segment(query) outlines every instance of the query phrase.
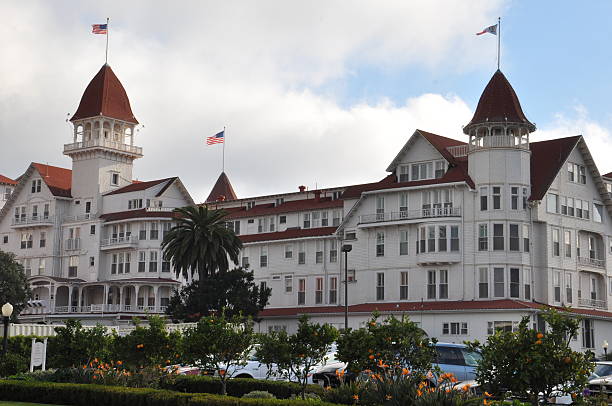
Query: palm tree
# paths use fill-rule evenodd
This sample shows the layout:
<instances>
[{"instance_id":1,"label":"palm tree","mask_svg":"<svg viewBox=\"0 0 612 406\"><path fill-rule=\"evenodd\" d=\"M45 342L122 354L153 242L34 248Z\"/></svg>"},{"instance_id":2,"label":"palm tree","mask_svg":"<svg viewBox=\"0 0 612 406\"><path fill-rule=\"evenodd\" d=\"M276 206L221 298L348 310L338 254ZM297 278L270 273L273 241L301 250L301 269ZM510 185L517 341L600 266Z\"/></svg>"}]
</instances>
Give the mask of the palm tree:
<instances>
[{"instance_id":1,"label":"palm tree","mask_svg":"<svg viewBox=\"0 0 612 406\"><path fill-rule=\"evenodd\" d=\"M242 244L241 240L235 235L233 231L226 228L224 219L227 214L224 210L209 210L207 205L174 209L174 212L178 214L178 224L167 233L162 242L163 256L166 261L170 261L177 275L182 274L186 279L190 271L192 278L194 273L198 273L200 279L211 276L218 272L225 272L230 268L229 260L237 265Z\"/></svg>"}]
</instances>

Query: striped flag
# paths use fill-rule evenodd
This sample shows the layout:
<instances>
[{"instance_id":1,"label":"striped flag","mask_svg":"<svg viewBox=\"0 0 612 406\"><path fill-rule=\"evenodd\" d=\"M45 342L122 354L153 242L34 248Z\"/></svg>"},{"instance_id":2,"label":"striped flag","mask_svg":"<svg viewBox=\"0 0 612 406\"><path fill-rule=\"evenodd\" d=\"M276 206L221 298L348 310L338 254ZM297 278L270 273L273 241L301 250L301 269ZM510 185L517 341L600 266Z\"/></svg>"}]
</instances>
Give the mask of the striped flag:
<instances>
[{"instance_id":1,"label":"striped flag","mask_svg":"<svg viewBox=\"0 0 612 406\"><path fill-rule=\"evenodd\" d=\"M107 24L93 24L92 27L92 33L95 34L107 34L107 30L108 26Z\"/></svg>"},{"instance_id":2,"label":"striped flag","mask_svg":"<svg viewBox=\"0 0 612 406\"><path fill-rule=\"evenodd\" d=\"M211 145L215 144L224 143L224 131L226 130L224 130L218 133L213 136L209 137L206 138L207 145Z\"/></svg>"},{"instance_id":3,"label":"striped flag","mask_svg":"<svg viewBox=\"0 0 612 406\"><path fill-rule=\"evenodd\" d=\"M488 27L483 30L483 31L476 33L476 35L480 35L488 33L495 35L497 35L497 24Z\"/></svg>"}]
</instances>

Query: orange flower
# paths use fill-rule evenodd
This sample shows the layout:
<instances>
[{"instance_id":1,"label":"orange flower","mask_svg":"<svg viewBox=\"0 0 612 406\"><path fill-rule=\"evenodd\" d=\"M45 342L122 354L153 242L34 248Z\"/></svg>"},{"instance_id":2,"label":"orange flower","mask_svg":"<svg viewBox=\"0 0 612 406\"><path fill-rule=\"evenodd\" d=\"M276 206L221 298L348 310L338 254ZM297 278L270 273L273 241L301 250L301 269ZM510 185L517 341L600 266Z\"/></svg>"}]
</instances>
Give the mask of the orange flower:
<instances>
[{"instance_id":1,"label":"orange flower","mask_svg":"<svg viewBox=\"0 0 612 406\"><path fill-rule=\"evenodd\" d=\"M486 397L491 397L493 396L489 393L485 391L484 394Z\"/></svg>"},{"instance_id":2,"label":"orange flower","mask_svg":"<svg viewBox=\"0 0 612 406\"><path fill-rule=\"evenodd\" d=\"M450 378L450 382L452 383L456 383L458 382L457 378L455 378L454 376Z\"/></svg>"},{"instance_id":3,"label":"orange flower","mask_svg":"<svg viewBox=\"0 0 612 406\"><path fill-rule=\"evenodd\" d=\"M470 384L466 384L460 389L464 392L466 392L470 389L471 385Z\"/></svg>"},{"instance_id":4,"label":"orange flower","mask_svg":"<svg viewBox=\"0 0 612 406\"><path fill-rule=\"evenodd\" d=\"M124 363L121 361L117 361L117 365L120 366Z\"/></svg>"},{"instance_id":5,"label":"orange flower","mask_svg":"<svg viewBox=\"0 0 612 406\"><path fill-rule=\"evenodd\" d=\"M488 406L490 403L491 402L486 399L483 399L483 404L484 406Z\"/></svg>"},{"instance_id":6,"label":"orange flower","mask_svg":"<svg viewBox=\"0 0 612 406\"><path fill-rule=\"evenodd\" d=\"M540 332L539 334L538 332L536 337L539 339L542 339L544 336L544 334Z\"/></svg>"},{"instance_id":7,"label":"orange flower","mask_svg":"<svg viewBox=\"0 0 612 406\"><path fill-rule=\"evenodd\" d=\"M417 389L416 393L418 397L422 396L422 391L419 389Z\"/></svg>"},{"instance_id":8,"label":"orange flower","mask_svg":"<svg viewBox=\"0 0 612 406\"><path fill-rule=\"evenodd\" d=\"M373 354L371 354L367 357L371 360L375 358Z\"/></svg>"},{"instance_id":9,"label":"orange flower","mask_svg":"<svg viewBox=\"0 0 612 406\"><path fill-rule=\"evenodd\" d=\"M391 400L392 398L392 396L390 395L386 395L385 398L387 400Z\"/></svg>"},{"instance_id":10,"label":"orange flower","mask_svg":"<svg viewBox=\"0 0 612 406\"><path fill-rule=\"evenodd\" d=\"M374 351L372 349L368 349L368 351L369 353L373 353Z\"/></svg>"},{"instance_id":11,"label":"orange flower","mask_svg":"<svg viewBox=\"0 0 612 406\"><path fill-rule=\"evenodd\" d=\"M406 369L408 368L403 368L402 371L402 375L404 376L410 374L410 370Z\"/></svg>"},{"instance_id":12,"label":"orange flower","mask_svg":"<svg viewBox=\"0 0 612 406\"><path fill-rule=\"evenodd\" d=\"M541 340L538 340L534 343L538 345L542 344L542 341Z\"/></svg>"},{"instance_id":13,"label":"orange flower","mask_svg":"<svg viewBox=\"0 0 612 406\"><path fill-rule=\"evenodd\" d=\"M354 395L353 396L354 401L355 400L359 400L359 396L356 394Z\"/></svg>"}]
</instances>

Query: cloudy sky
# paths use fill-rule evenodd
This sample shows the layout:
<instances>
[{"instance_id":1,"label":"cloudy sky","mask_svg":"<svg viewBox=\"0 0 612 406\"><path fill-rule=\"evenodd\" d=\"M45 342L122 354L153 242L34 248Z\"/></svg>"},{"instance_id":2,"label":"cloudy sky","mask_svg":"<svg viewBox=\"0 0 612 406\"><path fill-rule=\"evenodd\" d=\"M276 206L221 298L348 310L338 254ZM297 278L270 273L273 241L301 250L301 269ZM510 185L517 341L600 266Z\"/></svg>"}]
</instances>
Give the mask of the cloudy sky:
<instances>
[{"instance_id":1,"label":"cloudy sky","mask_svg":"<svg viewBox=\"0 0 612 406\"><path fill-rule=\"evenodd\" d=\"M480 0L290 1L0 1L0 54L0 173L16 178L32 160L70 168L70 160L62 154L63 144L72 141L66 115L75 111L85 87L104 62L105 36L91 34L91 25L111 18L109 63L127 90L135 116L143 125L135 142L144 148L145 158L136 161L134 175L143 180L179 175L197 201L204 200L221 170L221 146L205 146L205 138L227 126L226 171L240 197L294 191L300 185L328 187L379 180L393 157L416 128L463 140L461 126L469 121L484 86L496 68L496 36L474 34L502 17L502 68L518 94L528 118L538 126L534 140L583 134L603 174L612 170L612 125L609 39L612 35L611 2L529 1Z\"/></svg>"}]
</instances>

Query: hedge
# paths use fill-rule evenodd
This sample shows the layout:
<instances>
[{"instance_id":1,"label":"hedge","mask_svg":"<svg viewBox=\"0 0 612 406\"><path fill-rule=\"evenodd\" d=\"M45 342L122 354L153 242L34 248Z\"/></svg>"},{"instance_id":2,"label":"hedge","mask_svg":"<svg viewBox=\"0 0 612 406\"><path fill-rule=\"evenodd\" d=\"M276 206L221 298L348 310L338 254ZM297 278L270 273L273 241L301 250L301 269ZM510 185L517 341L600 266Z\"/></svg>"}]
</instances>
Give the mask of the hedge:
<instances>
[{"instance_id":1,"label":"hedge","mask_svg":"<svg viewBox=\"0 0 612 406\"><path fill-rule=\"evenodd\" d=\"M4 400L78 406L221 406L313 406L313 401L266 399L247 399L209 394L192 394L173 391L142 388L134 388L85 384L74 384L5 380L0 380L0 399ZM332 406L333 404L318 401L315 405L322 406Z\"/></svg>"},{"instance_id":2,"label":"hedge","mask_svg":"<svg viewBox=\"0 0 612 406\"><path fill-rule=\"evenodd\" d=\"M228 395L233 396L240 397L247 393L254 391L266 391L272 394L279 399L286 399L301 392L301 387L296 383L280 381L261 380L244 378L234 378L228 380L226 389ZM192 376L180 375L163 381L161 386L165 389L182 392L191 393L206 393L217 394L221 392L221 384L218 378L206 376ZM306 392L321 395L323 391L322 387L318 385L307 385Z\"/></svg>"}]
</instances>

